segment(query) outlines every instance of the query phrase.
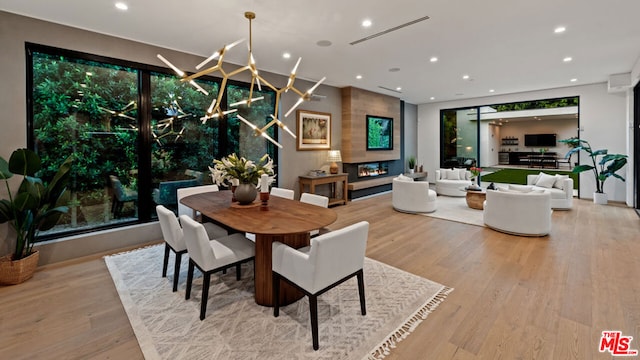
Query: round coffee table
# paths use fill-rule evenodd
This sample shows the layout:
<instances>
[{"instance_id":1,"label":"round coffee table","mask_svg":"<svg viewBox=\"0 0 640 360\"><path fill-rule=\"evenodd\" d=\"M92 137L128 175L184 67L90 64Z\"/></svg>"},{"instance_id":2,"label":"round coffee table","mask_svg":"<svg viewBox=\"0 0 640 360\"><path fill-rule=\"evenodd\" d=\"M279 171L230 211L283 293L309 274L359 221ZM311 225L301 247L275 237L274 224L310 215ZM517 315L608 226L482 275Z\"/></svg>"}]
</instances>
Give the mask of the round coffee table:
<instances>
[{"instance_id":1,"label":"round coffee table","mask_svg":"<svg viewBox=\"0 0 640 360\"><path fill-rule=\"evenodd\" d=\"M479 210L483 210L483 204L486 199L486 191L484 190L479 191L467 190L466 193L466 201L469 208L477 209Z\"/></svg>"}]
</instances>

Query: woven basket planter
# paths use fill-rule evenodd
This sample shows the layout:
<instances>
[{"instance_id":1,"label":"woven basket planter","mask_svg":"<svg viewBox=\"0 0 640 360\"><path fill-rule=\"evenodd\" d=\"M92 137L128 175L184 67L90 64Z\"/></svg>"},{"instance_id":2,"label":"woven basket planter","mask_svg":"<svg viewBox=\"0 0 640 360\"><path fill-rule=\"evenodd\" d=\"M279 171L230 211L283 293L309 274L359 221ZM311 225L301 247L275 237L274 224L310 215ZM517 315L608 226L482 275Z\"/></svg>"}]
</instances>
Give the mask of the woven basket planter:
<instances>
[{"instance_id":1,"label":"woven basket planter","mask_svg":"<svg viewBox=\"0 0 640 360\"><path fill-rule=\"evenodd\" d=\"M11 260L11 254L0 258L0 285L14 285L24 282L32 277L38 264L39 258L39 252L35 251L31 255L19 260Z\"/></svg>"}]
</instances>

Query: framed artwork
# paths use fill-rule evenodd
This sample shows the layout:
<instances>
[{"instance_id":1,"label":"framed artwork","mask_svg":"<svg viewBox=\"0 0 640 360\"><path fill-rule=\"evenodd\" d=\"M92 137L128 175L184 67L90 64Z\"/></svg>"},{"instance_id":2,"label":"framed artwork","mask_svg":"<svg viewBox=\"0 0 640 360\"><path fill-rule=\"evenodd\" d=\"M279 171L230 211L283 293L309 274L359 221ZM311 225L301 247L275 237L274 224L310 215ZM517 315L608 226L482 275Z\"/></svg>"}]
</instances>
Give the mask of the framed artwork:
<instances>
[{"instance_id":1,"label":"framed artwork","mask_svg":"<svg viewBox=\"0 0 640 360\"><path fill-rule=\"evenodd\" d=\"M393 150L393 119L387 117L368 115L366 115L366 122L367 150Z\"/></svg>"},{"instance_id":2,"label":"framed artwork","mask_svg":"<svg viewBox=\"0 0 640 360\"><path fill-rule=\"evenodd\" d=\"M331 146L331 114L329 113L316 112L304 110L296 110L297 124L297 150L330 150Z\"/></svg>"}]
</instances>

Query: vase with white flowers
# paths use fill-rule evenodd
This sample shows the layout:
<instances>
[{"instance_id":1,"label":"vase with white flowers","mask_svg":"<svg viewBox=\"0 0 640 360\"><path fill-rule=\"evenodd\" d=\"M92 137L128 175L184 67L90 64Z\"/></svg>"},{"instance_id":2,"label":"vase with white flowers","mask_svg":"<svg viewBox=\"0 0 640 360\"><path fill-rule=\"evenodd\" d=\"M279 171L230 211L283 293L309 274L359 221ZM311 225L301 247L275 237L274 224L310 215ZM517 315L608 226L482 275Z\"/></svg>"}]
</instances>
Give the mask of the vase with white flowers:
<instances>
[{"instance_id":1,"label":"vase with white flowers","mask_svg":"<svg viewBox=\"0 0 640 360\"><path fill-rule=\"evenodd\" d=\"M209 168L211 172L213 180L217 185L226 185L233 184L237 180L238 184L234 194L235 199L242 205L251 204L255 199L257 195L256 185L263 174L269 175L269 182L272 182L274 177L273 165L273 161L268 154L263 155L258 161L253 161L237 155L234 153L219 160L213 160L214 166Z\"/></svg>"}]
</instances>

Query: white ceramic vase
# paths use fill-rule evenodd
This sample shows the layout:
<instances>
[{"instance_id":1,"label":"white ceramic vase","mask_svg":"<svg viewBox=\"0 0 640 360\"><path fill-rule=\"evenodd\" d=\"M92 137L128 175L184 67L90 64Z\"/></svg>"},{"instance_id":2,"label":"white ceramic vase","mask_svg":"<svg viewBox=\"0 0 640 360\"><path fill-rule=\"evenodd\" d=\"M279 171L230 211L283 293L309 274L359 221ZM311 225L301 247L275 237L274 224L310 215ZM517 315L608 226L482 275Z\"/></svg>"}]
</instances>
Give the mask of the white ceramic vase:
<instances>
[{"instance_id":1,"label":"white ceramic vase","mask_svg":"<svg viewBox=\"0 0 640 360\"><path fill-rule=\"evenodd\" d=\"M608 197L606 193L594 193L593 196L593 202L596 204L602 205L606 205L608 202Z\"/></svg>"}]
</instances>

